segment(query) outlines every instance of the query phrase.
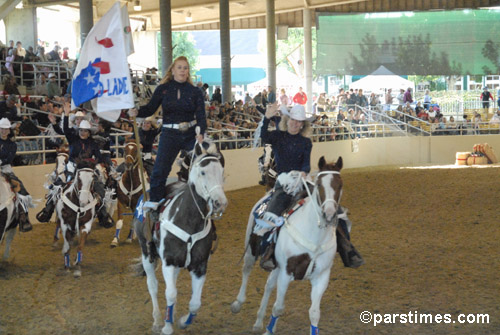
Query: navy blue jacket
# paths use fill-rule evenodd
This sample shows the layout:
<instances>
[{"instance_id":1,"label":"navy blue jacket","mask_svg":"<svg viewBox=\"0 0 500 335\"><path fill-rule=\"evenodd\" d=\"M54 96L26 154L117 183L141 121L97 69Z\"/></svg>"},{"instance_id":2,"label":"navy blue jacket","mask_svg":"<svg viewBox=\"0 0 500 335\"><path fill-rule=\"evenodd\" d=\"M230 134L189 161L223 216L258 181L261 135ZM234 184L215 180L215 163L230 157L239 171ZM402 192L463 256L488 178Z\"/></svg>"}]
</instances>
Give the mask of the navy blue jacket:
<instances>
[{"instance_id":1,"label":"navy blue jacket","mask_svg":"<svg viewBox=\"0 0 500 335\"><path fill-rule=\"evenodd\" d=\"M196 119L197 124L200 128L202 135L205 131L207 126L206 121L205 107L202 94L200 89L187 82L182 83L172 80L164 84L159 85L155 90L151 99L147 105L140 107L138 113L138 117L144 118L153 115L161 104L162 108L163 116L163 124L168 124L184 122L190 122ZM181 97L178 100L178 91Z\"/></svg>"},{"instance_id":2,"label":"navy blue jacket","mask_svg":"<svg viewBox=\"0 0 500 335\"><path fill-rule=\"evenodd\" d=\"M71 161L75 164L77 159L88 159L92 158L96 159L99 163L104 162L98 145L90 136L85 140L81 139L77 133L70 131L67 117L65 117L63 123L64 132L70 148L69 159Z\"/></svg>"},{"instance_id":3,"label":"navy blue jacket","mask_svg":"<svg viewBox=\"0 0 500 335\"><path fill-rule=\"evenodd\" d=\"M15 157L17 150L17 146L15 142L14 142L9 138L5 140L0 139L0 154L1 166L12 164L13 161Z\"/></svg>"},{"instance_id":4,"label":"navy blue jacket","mask_svg":"<svg viewBox=\"0 0 500 335\"><path fill-rule=\"evenodd\" d=\"M268 127L271 120L264 117L264 119L261 131L261 137L264 143L271 144L274 154L276 165L277 174L294 170L302 171L308 173L310 172L310 159L312 147L312 143L310 139L299 134L293 136L286 131L277 130L269 132Z\"/></svg>"}]
</instances>

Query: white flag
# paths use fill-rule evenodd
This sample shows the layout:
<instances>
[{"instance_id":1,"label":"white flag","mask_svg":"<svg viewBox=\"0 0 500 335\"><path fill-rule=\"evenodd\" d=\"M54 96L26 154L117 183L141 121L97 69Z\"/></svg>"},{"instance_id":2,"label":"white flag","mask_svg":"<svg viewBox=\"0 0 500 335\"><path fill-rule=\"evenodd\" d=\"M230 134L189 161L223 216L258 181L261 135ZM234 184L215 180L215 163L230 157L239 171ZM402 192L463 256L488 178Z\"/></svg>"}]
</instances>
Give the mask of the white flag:
<instances>
[{"instance_id":1,"label":"white flag","mask_svg":"<svg viewBox=\"0 0 500 335\"><path fill-rule=\"evenodd\" d=\"M128 14L126 19L122 18L124 13L120 8L120 3L116 2L111 8L94 26L89 33L84 43L72 83L72 108L97 97L97 115L102 118L114 122L119 118L121 109L126 109L134 107L133 91L127 59L127 40L130 35L130 26L126 27L123 23L128 21ZM133 47L129 51L133 52Z\"/></svg>"},{"instance_id":2,"label":"white flag","mask_svg":"<svg viewBox=\"0 0 500 335\"><path fill-rule=\"evenodd\" d=\"M302 79L304 78L304 62L302 56L301 49L301 45L300 45L286 57L288 62L290 65L294 70L298 77Z\"/></svg>"}]
</instances>

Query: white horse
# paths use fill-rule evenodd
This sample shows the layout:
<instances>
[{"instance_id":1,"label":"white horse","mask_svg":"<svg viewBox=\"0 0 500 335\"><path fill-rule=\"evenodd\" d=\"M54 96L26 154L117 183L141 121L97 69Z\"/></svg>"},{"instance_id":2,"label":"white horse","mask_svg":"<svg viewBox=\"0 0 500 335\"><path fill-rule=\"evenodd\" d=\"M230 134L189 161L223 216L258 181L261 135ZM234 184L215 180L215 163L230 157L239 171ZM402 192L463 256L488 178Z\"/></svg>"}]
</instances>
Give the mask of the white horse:
<instances>
[{"instance_id":1,"label":"white horse","mask_svg":"<svg viewBox=\"0 0 500 335\"><path fill-rule=\"evenodd\" d=\"M263 330L263 320L271 292L277 286L277 294L270 321L266 329L266 335L274 334L277 320L283 313L285 295L291 281L307 279L311 282L311 305L309 311L309 315L311 327L311 335L319 335L320 301L328 285L330 273L337 247L336 238L337 212L342 191L342 180L339 174L343 164L341 156L335 164L327 164L323 156L318 163L320 171L317 176L313 190L302 206L297 209L287 218L279 233L275 249L275 255L277 266L269 275L254 326L254 331ZM246 289L250 273L258 255L252 245L251 237L254 225L253 212L257 204L252 211L247 228L242 282L238 296L231 306L231 312L238 313L246 298Z\"/></svg>"},{"instance_id":2,"label":"white horse","mask_svg":"<svg viewBox=\"0 0 500 335\"><path fill-rule=\"evenodd\" d=\"M0 174L0 245L5 239L5 250L3 254L2 260L5 261L9 258L10 253L10 249L11 243L15 235L17 226L15 218L15 193L12 191L11 186L3 174Z\"/></svg>"},{"instance_id":3,"label":"white horse","mask_svg":"<svg viewBox=\"0 0 500 335\"><path fill-rule=\"evenodd\" d=\"M161 329L162 334L173 334L174 308L177 297L176 281L181 269L185 268L190 272L192 283L191 299L189 305L189 313L180 318L179 327L183 329L189 326L193 321L201 306L201 298L203 286L206 278L207 265L213 242L216 238L215 229L211 219L213 215L220 216L228 204L223 189L223 168L220 161L221 157L217 154L203 153L200 145L196 143L195 150L196 157L192 165L187 183L175 183L178 187L174 194L170 193L171 198L160 215L160 226L153 238L155 242L157 255L161 258L163 276L166 283L166 289L167 311L164 323L157 300L158 283L155 273L155 264L150 262L147 246L142 224L139 220L135 219L135 228L141 245L142 255L142 266L147 276L147 283L153 306L153 331L158 333ZM138 212L142 211L141 201L137 208Z\"/></svg>"},{"instance_id":4,"label":"white horse","mask_svg":"<svg viewBox=\"0 0 500 335\"><path fill-rule=\"evenodd\" d=\"M94 164L88 163L92 166L79 165L72 183L65 186L59 199L56 205L57 218L60 225L64 241L62 251L64 258L64 266L69 272L70 266L70 257L69 253L71 241L75 235L79 237L79 244L77 250L77 256L74 264L75 268L74 277L81 277L81 272L80 265L83 258L83 248L95 217L97 200L92 193L92 186L94 175Z\"/></svg>"}]
</instances>

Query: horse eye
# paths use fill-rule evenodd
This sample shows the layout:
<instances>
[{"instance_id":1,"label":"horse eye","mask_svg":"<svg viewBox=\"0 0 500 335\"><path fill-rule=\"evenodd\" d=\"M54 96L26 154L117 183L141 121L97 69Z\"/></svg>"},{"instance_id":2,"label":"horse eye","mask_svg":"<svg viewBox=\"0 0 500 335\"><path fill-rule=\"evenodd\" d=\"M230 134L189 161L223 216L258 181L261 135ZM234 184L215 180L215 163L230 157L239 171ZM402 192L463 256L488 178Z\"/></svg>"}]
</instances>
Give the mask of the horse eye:
<instances>
[{"instance_id":1,"label":"horse eye","mask_svg":"<svg viewBox=\"0 0 500 335\"><path fill-rule=\"evenodd\" d=\"M204 170L203 172L202 170L201 175L204 176L205 174Z\"/></svg>"}]
</instances>

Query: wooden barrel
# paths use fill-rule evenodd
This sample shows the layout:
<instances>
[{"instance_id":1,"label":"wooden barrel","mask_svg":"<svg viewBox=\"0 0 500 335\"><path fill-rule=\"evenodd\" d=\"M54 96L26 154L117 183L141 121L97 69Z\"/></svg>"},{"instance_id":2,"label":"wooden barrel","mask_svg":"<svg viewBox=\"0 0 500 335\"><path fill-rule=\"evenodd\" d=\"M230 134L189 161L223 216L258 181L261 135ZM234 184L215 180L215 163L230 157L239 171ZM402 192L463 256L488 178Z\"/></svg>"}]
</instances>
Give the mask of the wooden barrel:
<instances>
[{"instance_id":1,"label":"wooden barrel","mask_svg":"<svg viewBox=\"0 0 500 335\"><path fill-rule=\"evenodd\" d=\"M468 158L471 154L471 152L457 152L456 155L456 161L455 165L467 165L467 160Z\"/></svg>"}]
</instances>

